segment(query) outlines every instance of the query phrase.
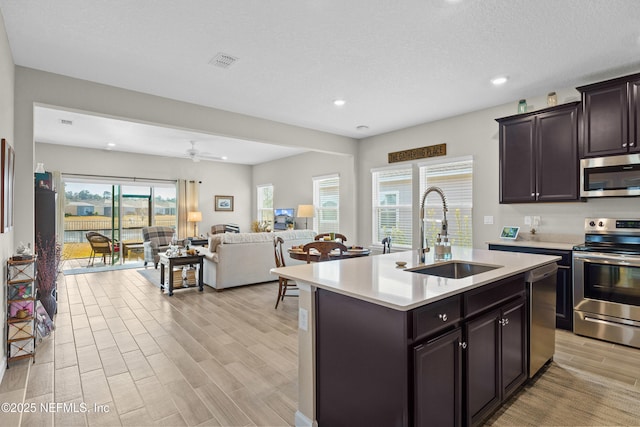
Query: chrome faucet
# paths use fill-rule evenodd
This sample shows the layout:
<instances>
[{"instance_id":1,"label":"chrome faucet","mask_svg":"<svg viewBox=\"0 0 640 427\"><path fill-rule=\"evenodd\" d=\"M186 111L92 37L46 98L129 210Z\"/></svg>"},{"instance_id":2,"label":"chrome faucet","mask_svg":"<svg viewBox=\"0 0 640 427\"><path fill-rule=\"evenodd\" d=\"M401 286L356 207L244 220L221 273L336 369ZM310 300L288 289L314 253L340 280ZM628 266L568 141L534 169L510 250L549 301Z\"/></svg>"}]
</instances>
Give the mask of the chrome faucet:
<instances>
[{"instance_id":1,"label":"chrome faucet","mask_svg":"<svg viewBox=\"0 0 640 427\"><path fill-rule=\"evenodd\" d=\"M425 236L424 228L425 208L424 210L426 198L430 192L435 192L440 195L443 205L443 217L441 230L441 234L443 238L447 236L448 225L446 215L448 210L445 196L443 191L440 187L431 186L425 190L424 195L423 193L420 209L420 243L421 245L419 255L420 253L420 262L425 263L425 253L429 251L429 247L428 242Z\"/></svg>"}]
</instances>

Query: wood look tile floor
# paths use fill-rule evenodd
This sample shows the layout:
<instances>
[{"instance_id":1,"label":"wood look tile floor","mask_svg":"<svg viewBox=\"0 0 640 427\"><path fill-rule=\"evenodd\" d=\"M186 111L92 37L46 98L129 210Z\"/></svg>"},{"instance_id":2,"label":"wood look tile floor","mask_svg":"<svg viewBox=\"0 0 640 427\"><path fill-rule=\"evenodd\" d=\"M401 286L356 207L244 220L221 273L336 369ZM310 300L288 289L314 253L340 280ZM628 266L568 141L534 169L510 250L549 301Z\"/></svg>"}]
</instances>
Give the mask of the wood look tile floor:
<instances>
[{"instance_id":1,"label":"wood look tile floor","mask_svg":"<svg viewBox=\"0 0 640 427\"><path fill-rule=\"evenodd\" d=\"M0 412L1 426L273 426L292 426L297 403L297 300L289 297L274 311L277 282L229 289L218 293L205 286L203 295L193 289L176 291L173 297L168 297L133 269L60 277L58 314L55 333L39 345L35 365L27 360L12 363L0 385L0 403L9 402L29 404L51 403L76 405L77 411L62 410L15 413ZM559 330L555 360L545 373L512 398L505 407L487 421L487 425L640 425L640 350L597 341ZM89 412L82 412L80 404L88 404ZM630 402L636 403L626 408L616 407Z\"/></svg>"}]
</instances>

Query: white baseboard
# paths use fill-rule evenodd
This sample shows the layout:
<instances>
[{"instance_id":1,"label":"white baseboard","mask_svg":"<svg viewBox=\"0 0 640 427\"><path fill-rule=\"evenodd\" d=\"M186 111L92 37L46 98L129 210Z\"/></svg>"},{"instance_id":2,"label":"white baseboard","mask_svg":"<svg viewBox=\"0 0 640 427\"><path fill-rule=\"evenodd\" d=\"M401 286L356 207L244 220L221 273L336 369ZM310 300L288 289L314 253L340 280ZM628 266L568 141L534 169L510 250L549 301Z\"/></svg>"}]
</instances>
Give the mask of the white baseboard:
<instances>
[{"instance_id":1,"label":"white baseboard","mask_svg":"<svg viewBox=\"0 0 640 427\"><path fill-rule=\"evenodd\" d=\"M295 426L298 427L317 427L317 423L316 423L311 420L306 416L299 411L296 411L295 416Z\"/></svg>"},{"instance_id":2,"label":"white baseboard","mask_svg":"<svg viewBox=\"0 0 640 427\"><path fill-rule=\"evenodd\" d=\"M2 383L2 381L4 374L6 370L7 360L7 355L4 355L1 362L0 367L0 383Z\"/></svg>"}]
</instances>

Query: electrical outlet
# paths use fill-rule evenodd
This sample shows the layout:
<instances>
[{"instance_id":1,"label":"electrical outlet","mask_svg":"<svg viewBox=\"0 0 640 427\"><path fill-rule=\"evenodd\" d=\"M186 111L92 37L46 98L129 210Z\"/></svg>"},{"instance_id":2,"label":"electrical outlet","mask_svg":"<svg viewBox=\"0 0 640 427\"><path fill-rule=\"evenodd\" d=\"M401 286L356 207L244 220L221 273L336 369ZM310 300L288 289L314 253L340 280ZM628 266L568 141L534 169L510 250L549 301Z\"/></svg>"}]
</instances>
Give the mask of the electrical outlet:
<instances>
[{"instance_id":1,"label":"electrical outlet","mask_svg":"<svg viewBox=\"0 0 640 427\"><path fill-rule=\"evenodd\" d=\"M486 225L490 225L494 224L494 217L492 216L484 216L484 224Z\"/></svg>"},{"instance_id":2,"label":"electrical outlet","mask_svg":"<svg viewBox=\"0 0 640 427\"><path fill-rule=\"evenodd\" d=\"M526 225L530 225L532 224L532 220L531 216L525 216L524 219L524 224Z\"/></svg>"},{"instance_id":3,"label":"electrical outlet","mask_svg":"<svg viewBox=\"0 0 640 427\"><path fill-rule=\"evenodd\" d=\"M539 226L541 224L541 220L540 216L533 216L532 219L533 220L532 225L535 226Z\"/></svg>"},{"instance_id":4,"label":"electrical outlet","mask_svg":"<svg viewBox=\"0 0 640 427\"><path fill-rule=\"evenodd\" d=\"M299 329L306 331L308 330L308 313L307 309L299 308Z\"/></svg>"}]
</instances>

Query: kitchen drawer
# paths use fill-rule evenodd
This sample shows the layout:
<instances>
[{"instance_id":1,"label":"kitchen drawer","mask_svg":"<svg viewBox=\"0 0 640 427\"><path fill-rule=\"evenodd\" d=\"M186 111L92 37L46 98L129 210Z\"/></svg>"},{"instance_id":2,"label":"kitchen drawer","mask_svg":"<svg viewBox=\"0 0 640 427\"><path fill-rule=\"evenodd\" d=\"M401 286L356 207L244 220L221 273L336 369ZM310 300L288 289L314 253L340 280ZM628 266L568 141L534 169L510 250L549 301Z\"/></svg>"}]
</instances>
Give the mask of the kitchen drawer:
<instances>
[{"instance_id":1,"label":"kitchen drawer","mask_svg":"<svg viewBox=\"0 0 640 427\"><path fill-rule=\"evenodd\" d=\"M483 286L479 288L464 293L464 316L469 317L484 312L513 298L524 293L525 289L524 275L520 274L506 279L501 280L495 283Z\"/></svg>"},{"instance_id":2,"label":"kitchen drawer","mask_svg":"<svg viewBox=\"0 0 640 427\"><path fill-rule=\"evenodd\" d=\"M427 337L439 331L454 325L461 320L461 296L457 295L443 300L432 303L412 311L412 337L414 341Z\"/></svg>"}]
</instances>

